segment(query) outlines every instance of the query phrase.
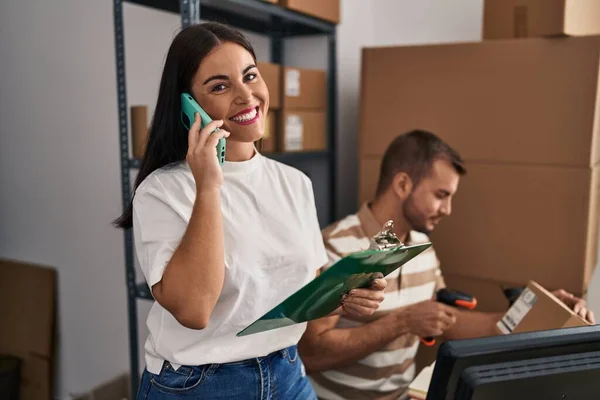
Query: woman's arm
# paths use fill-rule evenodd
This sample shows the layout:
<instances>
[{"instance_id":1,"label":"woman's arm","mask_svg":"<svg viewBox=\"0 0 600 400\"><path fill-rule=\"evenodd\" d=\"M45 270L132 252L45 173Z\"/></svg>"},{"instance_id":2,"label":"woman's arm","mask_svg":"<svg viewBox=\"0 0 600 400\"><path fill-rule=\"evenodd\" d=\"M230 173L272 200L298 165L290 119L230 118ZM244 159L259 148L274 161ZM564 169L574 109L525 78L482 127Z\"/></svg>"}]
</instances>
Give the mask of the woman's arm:
<instances>
[{"instance_id":1,"label":"woman's arm","mask_svg":"<svg viewBox=\"0 0 600 400\"><path fill-rule=\"evenodd\" d=\"M202 192L197 195L188 227L180 243L166 267L161 280L151 288L156 301L171 313L182 325L192 329L203 329L207 326L212 312L222 290L224 275L224 256L223 233L219 189Z\"/></svg>"},{"instance_id":2,"label":"woman's arm","mask_svg":"<svg viewBox=\"0 0 600 400\"><path fill-rule=\"evenodd\" d=\"M220 193L223 177L216 153L216 143L230 133L224 130L214 131L223 124L223 120L213 121L200 130L200 117L196 113L194 122L189 131L187 161L194 178L196 189L196 195L190 218L182 238L165 268L161 279L152 286L153 297L184 326L193 329L205 329L222 290L224 277L224 245Z\"/></svg>"}]
</instances>

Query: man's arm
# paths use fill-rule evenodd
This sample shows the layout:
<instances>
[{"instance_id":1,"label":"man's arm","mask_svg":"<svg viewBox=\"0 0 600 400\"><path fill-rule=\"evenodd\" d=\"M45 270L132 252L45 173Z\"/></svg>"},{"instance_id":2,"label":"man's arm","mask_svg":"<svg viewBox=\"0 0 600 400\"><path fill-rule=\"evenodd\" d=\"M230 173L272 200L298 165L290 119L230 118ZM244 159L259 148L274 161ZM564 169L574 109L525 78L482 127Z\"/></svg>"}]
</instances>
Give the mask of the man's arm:
<instances>
[{"instance_id":1,"label":"man's arm","mask_svg":"<svg viewBox=\"0 0 600 400\"><path fill-rule=\"evenodd\" d=\"M461 310L457 317L457 322L443 334L444 339L449 340L464 339L496 335L495 326L498 321L503 317L504 313L489 313L473 311ZM586 301L575 296L561 289L551 292L581 317L593 324L595 323L595 317L592 311L586 308Z\"/></svg>"},{"instance_id":2,"label":"man's arm","mask_svg":"<svg viewBox=\"0 0 600 400\"><path fill-rule=\"evenodd\" d=\"M374 321L358 327L343 329L335 328L341 316L332 316L318 319L308 322L307 329L298 345L300 353L307 370L313 372L331 369L362 359L382 348L401 335L408 333L408 329L401 314L392 312Z\"/></svg>"},{"instance_id":3,"label":"man's arm","mask_svg":"<svg viewBox=\"0 0 600 400\"><path fill-rule=\"evenodd\" d=\"M504 313L492 313L463 310L459 310L456 323L449 328L443 335L444 340L450 340L465 339L489 336L493 336L497 334L494 328L497 322L503 317Z\"/></svg>"},{"instance_id":4,"label":"man's arm","mask_svg":"<svg viewBox=\"0 0 600 400\"><path fill-rule=\"evenodd\" d=\"M439 336L456 321L456 309L438 302L428 300L406 307L392 311L371 322L358 327L348 328L335 328L340 316L332 316L307 322L308 326L299 344L299 350L307 370L312 371L320 371L339 367L362 359L381 349L400 336L410 333L423 337L434 336Z\"/></svg>"},{"instance_id":5,"label":"man's arm","mask_svg":"<svg viewBox=\"0 0 600 400\"><path fill-rule=\"evenodd\" d=\"M360 303L368 299L367 289L358 289L353 292L363 293L364 298L355 299L356 295L351 297L341 306L325 317L309 321L305 332L298 345L304 364L308 371L324 370L337 367L342 364L354 361L365 357L394 340L397 336L407 332L403 318L395 313L391 313L375 321L356 328L342 329L335 329L341 315L370 315L370 313L360 312ZM376 279L371 289L383 291L388 283L384 279ZM321 271L317 270L316 277L320 275Z\"/></svg>"}]
</instances>

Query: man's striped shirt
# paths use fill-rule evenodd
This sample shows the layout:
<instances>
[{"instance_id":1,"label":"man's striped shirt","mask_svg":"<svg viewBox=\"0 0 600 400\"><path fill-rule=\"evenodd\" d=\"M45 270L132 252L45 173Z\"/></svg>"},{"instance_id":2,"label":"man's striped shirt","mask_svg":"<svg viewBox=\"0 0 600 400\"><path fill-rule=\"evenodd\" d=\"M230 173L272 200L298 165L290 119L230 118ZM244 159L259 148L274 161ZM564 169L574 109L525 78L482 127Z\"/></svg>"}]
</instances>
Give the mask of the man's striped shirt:
<instances>
[{"instance_id":1,"label":"man's striped shirt","mask_svg":"<svg viewBox=\"0 0 600 400\"><path fill-rule=\"evenodd\" d=\"M310 378L319 398L329 400L352 399L375 399L380 400L397 399L405 393L409 384L415 377L414 359L420 341L415 335L406 334L396 338L376 352L363 359L336 369L312 374ZM361 326L395 310L432 298L436 291L445 286L435 251L431 247L397 270L387 276L387 286L384 300L375 314L365 318L352 318L342 315L336 328L348 328ZM328 264L325 269L330 266L342 257L368 248L372 237L383 227L383 222L377 222L368 205L364 204L357 214L350 215L324 229L323 236L328 257ZM404 244L409 245L429 242L427 235L412 230Z\"/></svg>"}]
</instances>

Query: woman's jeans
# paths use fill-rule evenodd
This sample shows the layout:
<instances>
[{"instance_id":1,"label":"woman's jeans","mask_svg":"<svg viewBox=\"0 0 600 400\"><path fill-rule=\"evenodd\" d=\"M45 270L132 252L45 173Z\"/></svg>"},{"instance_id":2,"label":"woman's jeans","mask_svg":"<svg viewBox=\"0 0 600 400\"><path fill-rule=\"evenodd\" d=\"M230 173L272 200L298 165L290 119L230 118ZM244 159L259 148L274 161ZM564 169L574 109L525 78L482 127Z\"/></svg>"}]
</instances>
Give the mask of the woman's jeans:
<instances>
[{"instance_id":1,"label":"woman's jeans","mask_svg":"<svg viewBox=\"0 0 600 400\"><path fill-rule=\"evenodd\" d=\"M188 366L181 366L176 372L169 362L164 362L160 374L156 375L145 370L142 376L136 400L206 399L217 400L225 399L264 400L316 400L316 395L309 381L306 377L296 346L292 346L263 357L225 364L210 364L192 367Z\"/></svg>"}]
</instances>

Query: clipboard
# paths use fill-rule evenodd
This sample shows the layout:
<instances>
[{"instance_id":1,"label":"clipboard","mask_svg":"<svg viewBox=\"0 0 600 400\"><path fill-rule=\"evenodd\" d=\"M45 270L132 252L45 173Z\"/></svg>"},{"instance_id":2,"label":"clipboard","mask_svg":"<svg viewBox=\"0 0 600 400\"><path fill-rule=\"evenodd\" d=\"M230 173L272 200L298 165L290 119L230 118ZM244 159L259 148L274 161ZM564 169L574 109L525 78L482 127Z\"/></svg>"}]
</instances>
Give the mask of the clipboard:
<instances>
[{"instance_id":1,"label":"clipboard","mask_svg":"<svg viewBox=\"0 0 600 400\"><path fill-rule=\"evenodd\" d=\"M342 295L356 288L368 287L377 272L382 273L385 277L418 255L431 246L431 242L407 246L400 244L382 249L369 249L349 255L341 259L321 274L237 334L238 337L245 336L296 324L326 316L339 307Z\"/></svg>"}]
</instances>

